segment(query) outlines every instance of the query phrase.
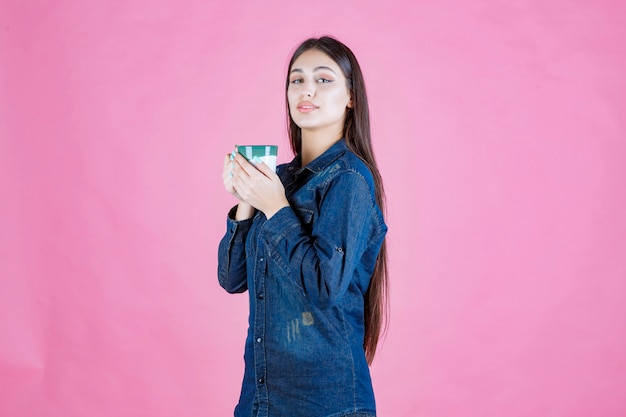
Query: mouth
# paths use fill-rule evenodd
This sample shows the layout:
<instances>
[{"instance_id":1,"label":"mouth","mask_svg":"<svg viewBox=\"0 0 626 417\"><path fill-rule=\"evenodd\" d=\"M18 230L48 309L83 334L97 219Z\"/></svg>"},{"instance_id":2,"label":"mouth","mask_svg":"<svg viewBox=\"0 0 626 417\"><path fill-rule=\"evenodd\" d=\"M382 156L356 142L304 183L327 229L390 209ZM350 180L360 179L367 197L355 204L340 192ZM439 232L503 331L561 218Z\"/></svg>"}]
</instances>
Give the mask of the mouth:
<instances>
[{"instance_id":1,"label":"mouth","mask_svg":"<svg viewBox=\"0 0 626 417\"><path fill-rule=\"evenodd\" d=\"M303 112L309 112L317 109L319 107L309 102L302 102L297 105L297 107L298 111Z\"/></svg>"}]
</instances>

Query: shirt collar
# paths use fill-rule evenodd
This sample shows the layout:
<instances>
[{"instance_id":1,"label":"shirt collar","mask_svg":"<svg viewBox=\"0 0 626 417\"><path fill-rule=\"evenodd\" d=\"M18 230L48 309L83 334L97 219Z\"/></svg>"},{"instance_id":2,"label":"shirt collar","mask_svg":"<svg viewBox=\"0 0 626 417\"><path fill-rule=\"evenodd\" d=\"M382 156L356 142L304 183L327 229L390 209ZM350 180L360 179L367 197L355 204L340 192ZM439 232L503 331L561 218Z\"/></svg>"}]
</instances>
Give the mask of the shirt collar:
<instances>
[{"instance_id":1,"label":"shirt collar","mask_svg":"<svg viewBox=\"0 0 626 417\"><path fill-rule=\"evenodd\" d=\"M300 174L303 170L308 170L314 173L320 172L342 155L348 150L344 137L334 144L322 154L308 164L308 165L300 169L300 155L297 155L288 165L287 169L295 175Z\"/></svg>"}]
</instances>

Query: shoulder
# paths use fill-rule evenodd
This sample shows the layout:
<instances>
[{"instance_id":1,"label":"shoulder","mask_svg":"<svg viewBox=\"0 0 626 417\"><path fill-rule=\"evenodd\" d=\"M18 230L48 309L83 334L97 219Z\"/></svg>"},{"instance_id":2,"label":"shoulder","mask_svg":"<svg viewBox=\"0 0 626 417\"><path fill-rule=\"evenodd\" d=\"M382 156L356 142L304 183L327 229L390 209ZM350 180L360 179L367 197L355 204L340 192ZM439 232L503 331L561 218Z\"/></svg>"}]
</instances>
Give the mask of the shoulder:
<instances>
[{"instance_id":1,"label":"shoulder","mask_svg":"<svg viewBox=\"0 0 626 417\"><path fill-rule=\"evenodd\" d=\"M335 179L340 176L353 178L352 181L363 182L374 196L375 183L371 171L367 165L363 160L350 150L346 150L335 162L331 168L330 177Z\"/></svg>"},{"instance_id":2,"label":"shoulder","mask_svg":"<svg viewBox=\"0 0 626 417\"><path fill-rule=\"evenodd\" d=\"M376 200L376 192L374 178L371 171L365 162L355 154L349 150L328 167L330 172L327 178L328 191L333 190L337 193L342 194L347 206L349 201L353 202L364 209L363 213L369 212L370 217L377 226L375 229L379 232L384 232L388 229L385 224L384 216Z\"/></svg>"},{"instance_id":3,"label":"shoulder","mask_svg":"<svg viewBox=\"0 0 626 417\"><path fill-rule=\"evenodd\" d=\"M363 160L350 150L345 150L347 151L330 164L326 168L322 174L327 191L333 190L344 194L345 198L349 198L359 200L362 204L368 202L370 207L376 211L380 211L376 199L376 188L372 172Z\"/></svg>"}]
</instances>

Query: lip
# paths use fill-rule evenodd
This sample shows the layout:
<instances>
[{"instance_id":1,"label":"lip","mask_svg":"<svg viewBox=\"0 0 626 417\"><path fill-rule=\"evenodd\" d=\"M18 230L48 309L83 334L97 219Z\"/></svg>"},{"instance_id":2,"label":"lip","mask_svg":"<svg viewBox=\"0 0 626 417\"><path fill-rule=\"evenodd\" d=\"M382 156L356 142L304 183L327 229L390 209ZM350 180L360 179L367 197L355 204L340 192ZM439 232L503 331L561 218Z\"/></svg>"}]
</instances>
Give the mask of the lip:
<instances>
[{"instance_id":1,"label":"lip","mask_svg":"<svg viewBox=\"0 0 626 417\"><path fill-rule=\"evenodd\" d=\"M310 112L315 110L319 107L310 102L299 102L297 106L298 111L305 113Z\"/></svg>"}]
</instances>

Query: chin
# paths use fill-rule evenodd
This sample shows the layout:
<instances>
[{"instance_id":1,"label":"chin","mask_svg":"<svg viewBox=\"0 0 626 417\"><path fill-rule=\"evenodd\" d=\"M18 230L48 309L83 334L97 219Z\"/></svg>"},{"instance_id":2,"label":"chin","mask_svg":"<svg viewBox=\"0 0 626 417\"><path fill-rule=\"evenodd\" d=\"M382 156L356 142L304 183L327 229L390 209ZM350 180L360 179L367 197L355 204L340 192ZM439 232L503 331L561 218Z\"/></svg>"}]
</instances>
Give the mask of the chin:
<instances>
[{"instance_id":1,"label":"chin","mask_svg":"<svg viewBox=\"0 0 626 417\"><path fill-rule=\"evenodd\" d=\"M299 128L304 129L313 129L319 126L317 125L319 124L310 121L302 120L294 120L294 122Z\"/></svg>"}]
</instances>

